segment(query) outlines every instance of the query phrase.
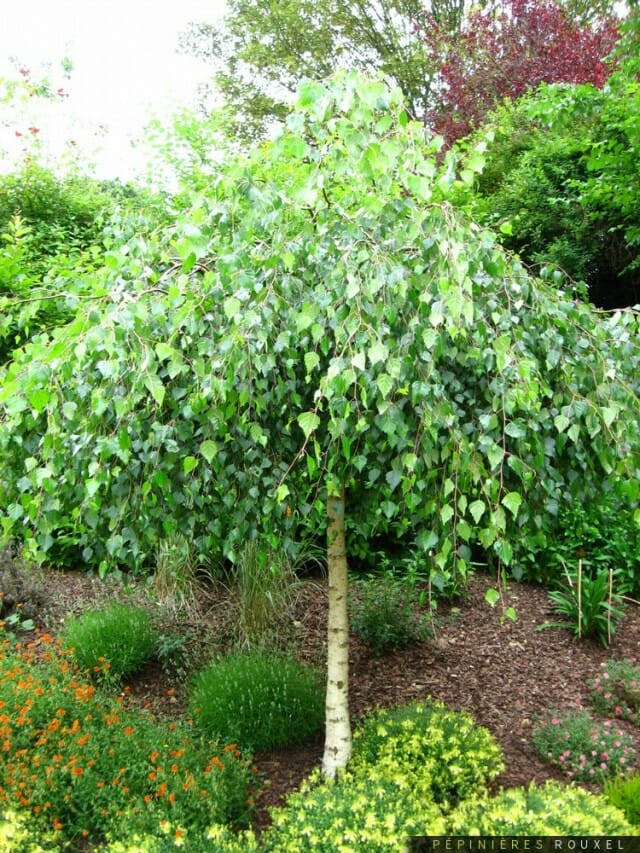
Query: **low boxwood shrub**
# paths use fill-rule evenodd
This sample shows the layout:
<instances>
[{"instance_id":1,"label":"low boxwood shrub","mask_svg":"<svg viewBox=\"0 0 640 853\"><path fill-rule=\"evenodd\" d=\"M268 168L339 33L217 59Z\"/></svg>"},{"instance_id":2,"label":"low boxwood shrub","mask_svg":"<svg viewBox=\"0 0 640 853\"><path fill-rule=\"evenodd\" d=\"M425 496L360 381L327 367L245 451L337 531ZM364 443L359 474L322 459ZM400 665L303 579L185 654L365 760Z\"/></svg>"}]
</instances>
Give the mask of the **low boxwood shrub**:
<instances>
[{"instance_id":1,"label":"low boxwood shrub","mask_svg":"<svg viewBox=\"0 0 640 853\"><path fill-rule=\"evenodd\" d=\"M477 725L467 712L448 710L443 703L431 700L424 702L417 701L392 709L379 710L366 719L354 735L352 761L349 768L355 773L366 775L371 767L385 768L389 773L398 767L406 777L427 779L430 795L435 802L448 807L466 798L481 793L489 781L497 776L504 768L502 751L488 730Z\"/></svg>"},{"instance_id":2,"label":"low boxwood shrub","mask_svg":"<svg viewBox=\"0 0 640 853\"><path fill-rule=\"evenodd\" d=\"M440 835L445 833L446 824L440 808L430 798L428 784L407 776L401 767L390 773L387 766L367 768L367 772L346 772L335 782L322 780L319 773L315 773L302 785L301 790L288 796L286 807L272 810L272 825L262 838L264 849L270 853L334 853L338 851L405 851L407 837L411 835Z\"/></svg>"},{"instance_id":3,"label":"low boxwood shrub","mask_svg":"<svg viewBox=\"0 0 640 853\"><path fill-rule=\"evenodd\" d=\"M540 788L533 784L528 788L507 789L494 797L469 800L462 803L449 815L447 833L460 836L471 835L504 835L515 836L534 835L567 836L576 835L595 836L618 835L633 835L634 831L621 810L612 805L604 796L592 794L581 788L550 781Z\"/></svg>"},{"instance_id":4,"label":"low boxwood shrub","mask_svg":"<svg viewBox=\"0 0 640 853\"><path fill-rule=\"evenodd\" d=\"M233 653L211 664L196 676L191 687L191 710L199 726L211 736L241 744L243 748L257 751L282 746L303 743L319 731L324 721L324 694L321 676L316 670L301 664L293 658L281 654L249 651Z\"/></svg>"},{"instance_id":5,"label":"low boxwood shrub","mask_svg":"<svg viewBox=\"0 0 640 853\"><path fill-rule=\"evenodd\" d=\"M150 614L142 608L120 603L114 603L99 609L88 611L78 617L70 617L62 636L63 644L72 650L73 657L80 669L93 675L97 680L107 684L118 683L138 670L153 657L155 649L155 638Z\"/></svg>"}]
</instances>

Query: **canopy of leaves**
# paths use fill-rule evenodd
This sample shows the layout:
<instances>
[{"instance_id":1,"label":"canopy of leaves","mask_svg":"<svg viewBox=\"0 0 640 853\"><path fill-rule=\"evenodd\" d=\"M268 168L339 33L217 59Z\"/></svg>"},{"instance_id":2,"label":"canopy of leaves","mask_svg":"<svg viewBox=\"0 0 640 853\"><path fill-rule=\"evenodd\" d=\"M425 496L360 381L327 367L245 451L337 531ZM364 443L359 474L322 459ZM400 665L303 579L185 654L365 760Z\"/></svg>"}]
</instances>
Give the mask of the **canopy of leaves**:
<instances>
[{"instance_id":1,"label":"canopy of leaves","mask_svg":"<svg viewBox=\"0 0 640 853\"><path fill-rule=\"evenodd\" d=\"M426 6L444 32L456 31L461 24L465 0L390 0L327 1L322 3L308 0L229 0L225 17L219 27L204 22L194 23L181 38L182 49L213 62L215 83L231 113L235 113L231 136L252 139L263 136L268 128L288 114L294 101L296 89L303 78L323 79L342 66L368 72L380 71L392 77L403 91L407 109L413 117L423 117L434 70L417 31L422 23Z\"/></svg>"},{"instance_id":2,"label":"canopy of leaves","mask_svg":"<svg viewBox=\"0 0 640 853\"><path fill-rule=\"evenodd\" d=\"M492 235L471 224L447 203L454 179L452 158L439 168L437 144L406 118L400 90L350 74L301 86L296 110L277 139L225 164L208 192L157 240L132 241L109 254L100 278L103 298L65 328L24 348L5 372L0 393L0 503L5 533L23 539L43 559L61 538L77 544L88 562L141 567L159 540L176 530L230 556L245 539L261 534L275 547L324 528L326 491L346 485L352 549L364 546L377 531L402 535L430 560L436 584L466 572L474 547L514 565L517 548L533 550L543 546L546 520L568 494L587 498L610 478L625 483L634 498L638 437L634 390L624 378L638 367L634 316L622 313L605 319L531 278L497 246ZM478 150L461 174L481 168Z\"/></svg>"},{"instance_id":3,"label":"canopy of leaves","mask_svg":"<svg viewBox=\"0 0 640 853\"><path fill-rule=\"evenodd\" d=\"M442 133L450 144L481 125L489 112L507 98L515 99L545 82L589 83L601 87L612 70L603 61L611 52L619 35L617 18L594 16L586 23L581 23L555 0L506 0L501 4L474 11L465 22L461 32L452 34L443 29L435 19L428 17L421 32L432 67L438 67L439 71L434 89L434 101L429 107L427 120L435 132Z\"/></svg>"}]
</instances>

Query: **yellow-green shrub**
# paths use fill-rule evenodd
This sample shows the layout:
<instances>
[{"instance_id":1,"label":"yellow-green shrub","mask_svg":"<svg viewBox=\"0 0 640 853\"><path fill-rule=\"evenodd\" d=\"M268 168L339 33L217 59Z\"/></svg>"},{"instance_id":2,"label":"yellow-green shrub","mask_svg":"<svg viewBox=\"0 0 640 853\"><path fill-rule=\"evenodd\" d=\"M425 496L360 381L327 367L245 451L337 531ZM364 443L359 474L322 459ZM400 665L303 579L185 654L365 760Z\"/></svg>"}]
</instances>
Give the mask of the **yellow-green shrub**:
<instances>
[{"instance_id":1,"label":"yellow-green shrub","mask_svg":"<svg viewBox=\"0 0 640 853\"><path fill-rule=\"evenodd\" d=\"M3 809L0 813L0 850L7 851L21 851L21 853L48 853L61 850L59 833L43 830L41 826L34 826L32 816L23 810Z\"/></svg>"},{"instance_id":2,"label":"yellow-green shrub","mask_svg":"<svg viewBox=\"0 0 640 853\"><path fill-rule=\"evenodd\" d=\"M441 810L431 799L427 780L407 776L399 766L393 774L388 766L379 768L371 767L366 773L356 774L347 771L337 782L321 781L318 773L312 775L299 791L289 796L286 808L273 810L273 825L263 837L264 850L282 853L337 853L345 853L405 850L407 835L444 834L446 825Z\"/></svg>"},{"instance_id":3,"label":"yellow-green shrub","mask_svg":"<svg viewBox=\"0 0 640 853\"><path fill-rule=\"evenodd\" d=\"M637 834L625 818L623 812L610 804L604 796L592 794L579 787L566 786L551 780L542 787L517 788L503 791L495 797L464 802L448 816L448 833L456 835L596 835L632 835Z\"/></svg>"},{"instance_id":4,"label":"yellow-green shrub","mask_svg":"<svg viewBox=\"0 0 640 853\"><path fill-rule=\"evenodd\" d=\"M425 702L414 702L392 709L379 710L370 716L354 734L353 756L350 768L354 774L366 775L372 766L393 773L398 767L406 777L418 778L429 787L430 798L446 807L483 792L488 781L496 777L504 768L502 751L488 730L475 724L473 718L466 712L449 710L440 702L430 700Z\"/></svg>"}]
</instances>

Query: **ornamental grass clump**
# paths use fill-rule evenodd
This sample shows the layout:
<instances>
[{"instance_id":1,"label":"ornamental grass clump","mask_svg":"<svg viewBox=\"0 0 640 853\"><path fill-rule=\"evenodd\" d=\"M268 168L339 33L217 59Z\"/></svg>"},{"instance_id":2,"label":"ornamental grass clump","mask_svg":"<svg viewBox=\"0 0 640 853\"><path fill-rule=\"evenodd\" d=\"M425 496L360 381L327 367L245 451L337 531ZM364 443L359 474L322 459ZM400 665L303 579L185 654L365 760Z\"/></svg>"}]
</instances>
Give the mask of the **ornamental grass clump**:
<instances>
[{"instance_id":1,"label":"ornamental grass clump","mask_svg":"<svg viewBox=\"0 0 640 853\"><path fill-rule=\"evenodd\" d=\"M208 739L186 721L159 725L148 713L128 706L128 689L112 701L82 674L69 654L53 644L50 637L42 633L32 649L14 649L6 642L0 650L0 813L12 807L27 812L37 832L58 834L59 849L108 838L125 840L131 834L153 832L168 819L181 837L191 833L197 837L215 823L244 824L250 819L256 771L234 742L226 744Z\"/></svg>"},{"instance_id":2,"label":"ornamental grass clump","mask_svg":"<svg viewBox=\"0 0 640 853\"><path fill-rule=\"evenodd\" d=\"M591 689L591 701L595 710L602 715L609 715L628 720L636 724L640 724L640 670L632 659L618 660L612 659L602 664L602 672L588 683Z\"/></svg>"},{"instance_id":3,"label":"ornamental grass clump","mask_svg":"<svg viewBox=\"0 0 640 853\"><path fill-rule=\"evenodd\" d=\"M563 771L571 779L579 781L601 781L608 777L627 774L635 764L636 756L632 738L609 721L601 722L595 721L585 709L577 708L568 713L552 712L538 720L533 731L533 742L540 756Z\"/></svg>"},{"instance_id":4,"label":"ornamental grass clump","mask_svg":"<svg viewBox=\"0 0 640 853\"><path fill-rule=\"evenodd\" d=\"M232 740L253 751L305 742L319 732L324 720L324 695L321 676L318 671L282 654L249 651L233 653L211 664L194 678L191 689L191 711L199 727L209 735L227 741Z\"/></svg>"},{"instance_id":5,"label":"ornamental grass clump","mask_svg":"<svg viewBox=\"0 0 640 853\"><path fill-rule=\"evenodd\" d=\"M448 817L447 834L458 836L530 836L594 836L633 835L634 831L621 810L613 806L604 796L592 794L579 787L567 786L555 781L549 781L542 788L533 784L528 788L507 789L492 798L474 799L463 802Z\"/></svg>"},{"instance_id":6,"label":"ornamental grass clump","mask_svg":"<svg viewBox=\"0 0 640 853\"><path fill-rule=\"evenodd\" d=\"M481 794L489 781L499 775L504 768L502 751L488 730L475 724L473 718L466 712L449 710L440 702L430 700L426 702L414 702L392 709L379 710L370 716L354 734L352 760L350 766L354 773L368 774L370 767L391 771L396 768L407 777L426 779L432 800L448 808L463 799Z\"/></svg>"},{"instance_id":7,"label":"ornamental grass clump","mask_svg":"<svg viewBox=\"0 0 640 853\"><path fill-rule=\"evenodd\" d=\"M72 650L73 657L80 669L91 674L99 682L105 684L119 684L125 678L136 672L154 656L155 641L151 615L144 609L126 604L114 603L69 619L62 637L63 644Z\"/></svg>"}]
</instances>

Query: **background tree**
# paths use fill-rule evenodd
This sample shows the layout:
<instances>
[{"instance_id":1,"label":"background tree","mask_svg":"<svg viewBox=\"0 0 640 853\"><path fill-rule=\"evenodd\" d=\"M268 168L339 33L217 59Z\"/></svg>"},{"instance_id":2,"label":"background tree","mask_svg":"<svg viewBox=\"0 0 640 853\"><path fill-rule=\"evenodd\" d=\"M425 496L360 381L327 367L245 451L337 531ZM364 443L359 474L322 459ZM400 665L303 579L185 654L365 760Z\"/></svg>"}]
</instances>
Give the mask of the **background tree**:
<instances>
[{"instance_id":1,"label":"background tree","mask_svg":"<svg viewBox=\"0 0 640 853\"><path fill-rule=\"evenodd\" d=\"M245 541L257 538L271 548L293 549L304 535L326 532L330 598L325 774L336 775L349 757L346 550L380 532L401 532L430 571L435 588L468 576L473 550L515 568L522 553L544 548L548 518L569 495L588 499L605 488L630 501L638 499L636 397L626 379L638 366L633 314L604 318L538 282L444 200L452 190L451 157L440 172L437 143L425 143L423 126L408 121L398 89L344 74L326 84L306 83L284 132L275 140L225 164L209 191L162 236L112 252L101 275L104 298L65 327L26 346L3 374L0 395L0 503L5 534L18 537L43 560L61 535L77 544L87 562L143 568L158 541L178 531L199 543L204 553L221 550L231 561ZM460 175L467 180L479 166L477 150Z\"/></svg>"},{"instance_id":2,"label":"background tree","mask_svg":"<svg viewBox=\"0 0 640 853\"><path fill-rule=\"evenodd\" d=\"M614 16L592 16L586 24L573 19L567 9L552 0L508 0L498 6L475 10L465 21L459 33L451 34L441 27L436 19L428 17L421 32L431 66L439 68L433 87L434 98L427 111L427 122L435 132L442 133L449 145L481 125L489 113L506 98L516 99L545 82L589 83L601 87L613 69L603 61L611 53L619 34L619 20Z\"/></svg>"},{"instance_id":3,"label":"background tree","mask_svg":"<svg viewBox=\"0 0 640 853\"><path fill-rule=\"evenodd\" d=\"M323 79L341 67L388 74L402 89L409 113L416 119L424 116L435 68L417 31L422 27L426 5L430 8L431 17L444 33L457 32L462 19L465 0L396 0L381 3L376 0L333 0L320 4L311 0L229 0L225 17L218 27L202 22L194 23L181 38L182 49L212 62L214 85L221 92L231 118L230 136L249 140L263 136L268 128L285 117L291 109L297 88L302 78Z\"/></svg>"},{"instance_id":4,"label":"background tree","mask_svg":"<svg viewBox=\"0 0 640 853\"><path fill-rule=\"evenodd\" d=\"M526 264L568 276L570 282L582 284L584 296L603 309L628 306L640 303L638 194L640 190L637 177L639 92L637 82L614 75L604 91L590 85L543 87L530 97L502 107L491 116L487 126L474 137L472 144L490 134L485 166L473 189L466 187L464 192L471 216L498 231L503 245L518 252Z\"/></svg>"}]
</instances>

